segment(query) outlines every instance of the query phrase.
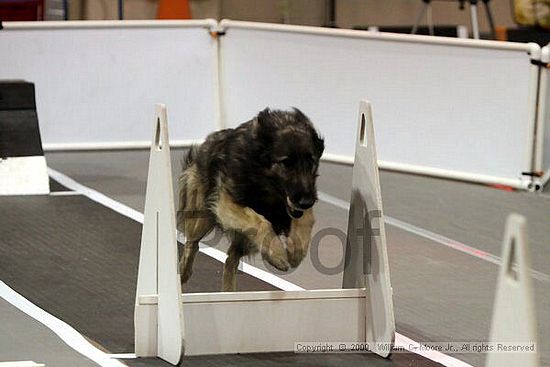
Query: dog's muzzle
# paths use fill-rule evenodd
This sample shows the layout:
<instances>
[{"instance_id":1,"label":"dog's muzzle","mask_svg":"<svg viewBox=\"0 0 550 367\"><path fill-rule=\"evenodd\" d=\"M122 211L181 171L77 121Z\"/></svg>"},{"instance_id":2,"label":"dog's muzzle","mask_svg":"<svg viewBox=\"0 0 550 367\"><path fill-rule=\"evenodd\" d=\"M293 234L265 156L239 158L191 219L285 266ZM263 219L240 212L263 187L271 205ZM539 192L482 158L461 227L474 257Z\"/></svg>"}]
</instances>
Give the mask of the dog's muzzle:
<instances>
[{"instance_id":1,"label":"dog's muzzle","mask_svg":"<svg viewBox=\"0 0 550 367\"><path fill-rule=\"evenodd\" d=\"M290 217L294 219L297 219L303 216L304 211L296 207L291 201L287 195L286 200L286 206L287 212Z\"/></svg>"}]
</instances>

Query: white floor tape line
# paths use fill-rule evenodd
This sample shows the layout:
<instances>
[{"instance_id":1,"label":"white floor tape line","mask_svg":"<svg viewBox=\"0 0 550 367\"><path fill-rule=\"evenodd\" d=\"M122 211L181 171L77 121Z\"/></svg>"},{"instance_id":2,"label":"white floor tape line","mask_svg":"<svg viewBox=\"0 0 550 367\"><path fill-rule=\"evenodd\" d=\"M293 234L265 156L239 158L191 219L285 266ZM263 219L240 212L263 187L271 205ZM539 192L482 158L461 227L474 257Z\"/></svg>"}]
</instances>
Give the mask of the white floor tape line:
<instances>
[{"instance_id":1,"label":"white floor tape line","mask_svg":"<svg viewBox=\"0 0 550 367\"><path fill-rule=\"evenodd\" d=\"M138 211L112 199L105 195L95 190L85 186L77 182L71 178L51 168L47 168L50 177L69 189L79 192L96 202L138 222L143 223L143 214ZM283 279L275 275L246 263L243 263L242 271L248 274L266 282L282 290L304 290L304 288ZM433 361L444 365L448 367L474 367L466 363L450 356L436 351L413 352ZM200 251L205 254L219 261L225 261L226 255L224 252L202 244ZM416 345L420 344L396 332L395 346L407 347L411 344Z\"/></svg>"},{"instance_id":2,"label":"white floor tape line","mask_svg":"<svg viewBox=\"0 0 550 367\"><path fill-rule=\"evenodd\" d=\"M29 301L11 288L2 281L0 281L0 296L5 300L18 309L47 327L60 337L65 343L76 351L103 367L126 367L123 363L110 358L108 354L98 349L89 342L77 331L69 325L43 310Z\"/></svg>"},{"instance_id":3,"label":"white floor tape line","mask_svg":"<svg viewBox=\"0 0 550 367\"><path fill-rule=\"evenodd\" d=\"M40 363L36 363L33 361L15 361L11 362L0 362L0 367L45 367L45 364Z\"/></svg>"},{"instance_id":4,"label":"white floor tape line","mask_svg":"<svg viewBox=\"0 0 550 367\"><path fill-rule=\"evenodd\" d=\"M73 191L58 191L56 192L50 192L49 196L78 196L82 195L81 193Z\"/></svg>"},{"instance_id":5,"label":"white floor tape line","mask_svg":"<svg viewBox=\"0 0 550 367\"><path fill-rule=\"evenodd\" d=\"M440 352L431 350L419 350L421 344L403 335L396 333L395 346L397 348L403 348L408 350L413 348L417 350L414 353L424 357L435 362L443 365L449 367L473 367L472 365Z\"/></svg>"},{"instance_id":6,"label":"white floor tape line","mask_svg":"<svg viewBox=\"0 0 550 367\"><path fill-rule=\"evenodd\" d=\"M136 354L134 353L114 353L110 354L107 354L109 358L114 359L133 359L137 358Z\"/></svg>"},{"instance_id":7,"label":"white floor tape line","mask_svg":"<svg viewBox=\"0 0 550 367\"><path fill-rule=\"evenodd\" d=\"M486 252L460 242L411 224L389 216L385 216L385 222L390 225L401 229L432 241L441 244L458 251L499 266L501 265L502 261L501 257ZM319 201L320 200L345 210L349 210L349 203L346 201L333 196L324 192L318 192ZM550 282L550 276L537 270L531 269L531 277L540 281Z\"/></svg>"},{"instance_id":8,"label":"white floor tape line","mask_svg":"<svg viewBox=\"0 0 550 367\"><path fill-rule=\"evenodd\" d=\"M57 182L73 191L78 192L86 197L111 209L118 213L130 218L138 222L143 223L144 215L138 211L127 206L97 191L87 187L81 184L69 177L49 167L48 168L48 175Z\"/></svg>"}]
</instances>

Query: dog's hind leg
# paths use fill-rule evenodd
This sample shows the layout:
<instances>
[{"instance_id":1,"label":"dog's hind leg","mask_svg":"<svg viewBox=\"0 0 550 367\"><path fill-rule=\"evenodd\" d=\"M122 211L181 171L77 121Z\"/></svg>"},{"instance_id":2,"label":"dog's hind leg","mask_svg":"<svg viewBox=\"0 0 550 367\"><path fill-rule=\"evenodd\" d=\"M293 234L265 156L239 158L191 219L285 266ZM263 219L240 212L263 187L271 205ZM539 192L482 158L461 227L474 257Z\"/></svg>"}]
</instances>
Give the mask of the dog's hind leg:
<instances>
[{"instance_id":1,"label":"dog's hind leg","mask_svg":"<svg viewBox=\"0 0 550 367\"><path fill-rule=\"evenodd\" d=\"M192 267L199 248L199 241L213 229L214 225L213 217L206 207L206 200L203 186L197 176L195 168L196 167L192 166L185 170L180 180L180 204L178 212L178 227L185 235L186 241L179 264L179 271L182 283L186 283L192 274Z\"/></svg>"},{"instance_id":2,"label":"dog's hind leg","mask_svg":"<svg viewBox=\"0 0 550 367\"><path fill-rule=\"evenodd\" d=\"M198 251L199 249L199 241L214 228L214 222L209 217L200 217L198 218L186 218L184 225L184 233L186 237L186 241L184 246L183 253L180 259L179 266L179 271L182 283L186 283L192 274L192 267Z\"/></svg>"},{"instance_id":3,"label":"dog's hind leg","mask_svg":"<svg viewBox=\"0 0 550 367\"><path fill-rule=\"evenodd\" d=\"M227 252L228 257L227 258L224 265L222 287L222 292L227 292L236 291L236 275L240 259L244 256L248 254L247 250L249 241L245 236L238 232L233 232L231 238L231 244Z\"/></svg>"},{"instance_id":4,"label":"dog's hind leg","mask_svg":"<svg viewBox=\"0 0 550 367\"><path fill-rule=\"evenodd\" d=\"M183 284L187 282L192 274L192 267L197 253L199 249L198 241L186 241L184 246L183 253L180 259L179 266L179 270L181 282Z\"/></svg>"}]
</instances>

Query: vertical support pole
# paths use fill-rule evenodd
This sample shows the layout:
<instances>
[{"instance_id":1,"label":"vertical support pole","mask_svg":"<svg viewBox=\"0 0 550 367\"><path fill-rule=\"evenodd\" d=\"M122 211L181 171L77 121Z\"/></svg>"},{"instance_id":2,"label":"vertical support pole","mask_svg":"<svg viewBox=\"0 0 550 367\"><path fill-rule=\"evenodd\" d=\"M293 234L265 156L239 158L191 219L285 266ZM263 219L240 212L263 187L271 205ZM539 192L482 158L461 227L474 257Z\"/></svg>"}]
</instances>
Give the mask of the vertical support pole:
<instances>
[{"instance_id":1,"label":"vertical support pole","mask_svg":"<svg viewBox=\"0 0 550 367\"><path fill-rule=\"evenodd\" d=\"M336 0L325 0L325 18L324 27L335 28L337 27L336 14Z\"/></svg>"},{"instance_id":2,"label":"vertical support pole","mask_svg":"<svg viewBox=\"0 0 550 367\"><path fill-rule=\"evenodd\" d=\"M433 11L431 3L432 2L428 3L426 16L428 29L431 36L434 36L435 34L435 29L433 19Z\"/></svg>"},{"instance_id":3,"label":"vertical support pole","mask_svg":"<svg viewBox=\"0 0 550 367\"><path fill-rule=\"evenodd\" d=\"M183 316L180 281L177 272L177 249L175 215L166 107L157 103L154 136L150 152L149 168L145 203L145 207L138 275L135 314L135 340L136 356L157 356L173 364L179 363L183 350ZM140 304L140 296L158 295L158 306L155 308Z\"/></svg>"},{"instance_id":4,"label":"vertical support pole","mask_svg":"<svg viewBox=\"0 0 550 367\"><path fill-rule=\"evenodd\" d=\"M517 214L512 214L508 216L503 244L502 263L500 267L490 337L490 342L499 343L534 343L536 352L532 353L489 353L487 357L486 366L491 367L501 366L516 367L539 367L539 359L536 328L536 320L533 291L530 270L529 250L526 235L526 221L524 217Z\"/></svg>"},{"instance_id":5,"label":"vertical support pole","mask_svg":"<svg viewBox=\"0 0 550 367\"><path fill-rule=\"evenodd\" d=\"M65 21L69 20L69 0L63 0L63 13L64 19Z\"/></svg>"},{"instance_id":6,"label":"vertical support pole","mask_svg":"<svg viewBox=\"0 0 550 367\"><path fill-rule=\"evenodd\" d=\"M491 0L483 0L483 2L485 9L486 14L490 29L491 33L492 40L496 40L496 30L494 20L490 6L489 1Z\"/></svg>"},{"instance_id":7,"label":"vertical support pole","mask_svg":"<svg viewBox=\"0 0 550 367\"><path fill-rule=\"evenodd\" d=\"M431 0L423 0L423 5L422 9L418 12L417 18L413 27L411 31L411 34L416 34L418 30L419 25L422 20L422 19L427 12L430 7Z\"/></svg>"},{"instance_id":8,"label":"vertical support pole","mask_svg":"<svg viewBox=\"0 0 550 367\"><path fill-rule=\"evenodd\" d=\"M477 13L477 0L470 0L470 17L472 29L473 37L475 39L480 39L479 28L478 18Z\"/></svg>"},{"instance_id":9,"label":"vertical support pole","mask_svg":"<svg viewBox=\"0 0 550 367\"><path fill-rule=\"evenodd\" d=\"M352 177L352 194L349 214L343 282L343 288L367 288L365 341L373 343L393 344L395 337L395 325L389 267L386 244L386 238L376 150L371 105L366 101L360 101L357 140L356 141L355 160ZM385 358L391 353L389 349L374 351Z\"/></svg>"},{"instance_id":10,"label":"vertical support pole","mask_svg":"<svg viewBox=\"0 0 550 367\"><path fill-rule=\"evenodd\" d=\"M119 20L124 20L124 0L118 0L118 16Z\"/></svg>"}]
</instances>

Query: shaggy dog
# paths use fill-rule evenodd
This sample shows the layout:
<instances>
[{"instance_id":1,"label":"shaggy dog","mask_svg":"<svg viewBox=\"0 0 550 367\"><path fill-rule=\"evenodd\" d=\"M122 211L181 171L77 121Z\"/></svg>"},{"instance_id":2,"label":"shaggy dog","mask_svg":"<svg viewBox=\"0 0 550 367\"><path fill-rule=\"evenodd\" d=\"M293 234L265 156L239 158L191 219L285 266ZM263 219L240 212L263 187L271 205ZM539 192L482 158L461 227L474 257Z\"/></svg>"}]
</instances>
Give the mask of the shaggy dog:
<instances>
[{"instance_id":1,"label":"shaggy dog","mask_svg":"<svg viewBox=\"0 0 550 367\"><path fill-rule=\"evenodd\" d=\"M234 291L236 287L235 277L240 258L259 251L263 259L279 270L286 271L300 264L308 250L314 220L312 207L317 200L316 183L319 161L324 149L324 142L307 116L295 108L291 111L271 110L267 108L251 120L233 129L227 129L210 134L200 146L192 148L185 159L180 180L178 227L187 237L179 267L182 284L186 282L192 274L192 265L199 248L199 241L217 225L232 239L223 273L223 291Z\"/></svg>"}]
</instances>

